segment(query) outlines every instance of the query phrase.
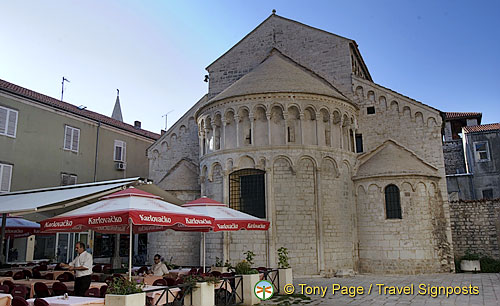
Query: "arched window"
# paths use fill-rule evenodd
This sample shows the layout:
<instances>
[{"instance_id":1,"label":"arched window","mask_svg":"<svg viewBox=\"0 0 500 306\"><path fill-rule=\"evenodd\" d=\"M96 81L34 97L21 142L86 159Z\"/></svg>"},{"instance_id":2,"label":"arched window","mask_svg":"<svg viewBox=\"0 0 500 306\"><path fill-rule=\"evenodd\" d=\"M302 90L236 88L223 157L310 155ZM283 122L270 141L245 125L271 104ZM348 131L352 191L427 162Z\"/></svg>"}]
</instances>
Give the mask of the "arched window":
<instances>
[{"instance_id":1,"label":"arched window","mask_svg":"<svg viewBox=\"0 0 500 306\"><path fill-rule=\"evenodd\" d=\"M398 187L392 184L385 187L385 195L386 215L387 219L402 219L401 207L400 200L400 192Z\"/></svg>"},{"instance_id":2,"label":"arched window","mask_svg":"<svg viewBox=\"0 0 500 306\"><path fill-rule=\"evenodd\" d=\"M265 195L265 187L264 180L265 172L257 169L243 169L231 173L229 177L230 185L230 207L237 210L241 211L260 218L266 218Z\"/></svg>"}]
</instances>

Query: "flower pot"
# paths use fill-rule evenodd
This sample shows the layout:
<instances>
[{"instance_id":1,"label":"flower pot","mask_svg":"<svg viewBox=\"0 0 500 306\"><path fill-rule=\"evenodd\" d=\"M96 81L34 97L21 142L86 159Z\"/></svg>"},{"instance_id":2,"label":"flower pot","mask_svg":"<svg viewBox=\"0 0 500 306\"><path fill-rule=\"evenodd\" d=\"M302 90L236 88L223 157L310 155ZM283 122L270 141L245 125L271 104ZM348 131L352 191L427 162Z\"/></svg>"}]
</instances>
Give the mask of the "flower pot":
<instances>
[{"instance_id":1,"label":"flower pot","mask_svg":"<svg viewBox=\"0 0 500 306\"><path fill-rule=\"evenodd\" d=\"M247 275L242 275L243 279L242 281L243 289L243 301L242 305L249 305L259 304L261 300L257 298L257 297L254 292L254 290L256 283L260 281L259 274L249 274Z\"/></svg>"},{"instance_id":2,"label":"flower pot","mask_svg":"<svg viewBox=\"0 0 500 306\"><path fill-rule=\"evenodd\" d=\"M216 271L222 273L227 273L228 271L228 267L213 267L215 266L211 267L211 271Z\"/></svg>"},{"instance_id":3,"label":"flower pot","mask_svg":"<svg viewBox=\"0 0 500 306\"><path fill-rule=\"evenodd\" d=\"M280 294L285 294L284 287L284 286L288 284L293 284L293 277L292 268L288 268L284 269L278 269L279 277L279 290Z\"/></svg>"},{"instance_id":4,"label":"flower pot","mask_svg":"<svg viewBox=\"0 0 500 306\"><path fill-rule=\"evenodd\" d=\"M185 301L185 305L200 306L214 306L215 302L215 293L214 284L210 284L205 282L197 282L191 293L186 296Z\"/></svg>"},{"instance_id":5,"label":"flower pot","mask_svg":"<svg viewBox=\"0 0 500 306\"><path fill-rule=\"evenodd\" d=\"M478 260L462 260L460 263L460 269L465 272L480 272L480 261Z\"/></svg>"},{"instance_id":6,"label":"flower pot","mask_svg":"<svg viewBox=\"0 0 500 306\"><path fill-rule=\"evenodd\" d=\"M105 305L108 306L144 306L146 303L146 293L142 292L143 293L137 293L128 295L124 295L106 294L105 297Z\"/></svg>"}]
</instances>

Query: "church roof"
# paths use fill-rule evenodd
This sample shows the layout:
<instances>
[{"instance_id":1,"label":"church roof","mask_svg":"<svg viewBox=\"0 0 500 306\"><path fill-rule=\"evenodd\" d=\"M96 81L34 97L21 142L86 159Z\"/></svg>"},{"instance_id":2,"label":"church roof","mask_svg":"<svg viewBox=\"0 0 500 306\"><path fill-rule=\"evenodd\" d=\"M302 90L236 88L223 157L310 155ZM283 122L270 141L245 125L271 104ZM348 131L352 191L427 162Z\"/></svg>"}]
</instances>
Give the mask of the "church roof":
<instances>
[{"instance_id":1,"label":"church roof","mask_svg":"<svg viewBox=\"0 0 500 306\"><path fill-rule=\"evenodd\" d=\"M477 118L481 119L482 115L482 113L478 112L445 112L445 118L446 120L457 119L466 119Z\"/></svg>"},{"instance_id":2,"label":"church roof","mask_svg":"<svg viewBox=\"0 0 500 306\"><path fill-rule=\"evenodd\" d=\"M268 57L258 66L209 101L212 102L227 98L252 94L267 93L307 93L324 95L337 98L344 100L348 100L343 94L327 81L312 71L295 62L291 59L284 55L278 49L273 49Z\"/></svg>"}]
</instances>

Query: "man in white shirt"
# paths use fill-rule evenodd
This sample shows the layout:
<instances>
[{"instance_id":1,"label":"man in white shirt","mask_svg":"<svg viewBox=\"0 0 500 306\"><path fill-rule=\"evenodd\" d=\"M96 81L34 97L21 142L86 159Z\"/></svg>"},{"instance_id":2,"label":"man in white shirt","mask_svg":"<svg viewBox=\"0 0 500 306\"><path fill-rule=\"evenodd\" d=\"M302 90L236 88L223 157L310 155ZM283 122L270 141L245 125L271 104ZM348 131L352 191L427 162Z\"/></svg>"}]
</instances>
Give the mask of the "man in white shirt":
<instances>
[{"instance_id":1,"label":"man in white shirt","mask_svg":"<svg viewBox=\"0 0 500 306\"><path fill-rule=\"evenodd\" d=\"M154 257L154 263L151 267L151 269L149 273L154 275L157 276L162 276L168 273L168 270L166 266L162 261L161 263L161 256L158 254L157 253Z\"/></svg>"},{"instance_id":2,"label":"man in white shirt","mask_svg":"<svg viewBox=\"0 0 500 306\"><path fill-rule=\"evenodd\" d=\"M68 268L70 271L73 270L75 271L75 276L74 295L79 296L84 296L86 290L88 290L90 286L93 263L92 255L85 251L85 244L81 242L76 242L75 249L78 255L69 265L65 264L60 264L64 268Z\"/></svg>"}]
</instances>

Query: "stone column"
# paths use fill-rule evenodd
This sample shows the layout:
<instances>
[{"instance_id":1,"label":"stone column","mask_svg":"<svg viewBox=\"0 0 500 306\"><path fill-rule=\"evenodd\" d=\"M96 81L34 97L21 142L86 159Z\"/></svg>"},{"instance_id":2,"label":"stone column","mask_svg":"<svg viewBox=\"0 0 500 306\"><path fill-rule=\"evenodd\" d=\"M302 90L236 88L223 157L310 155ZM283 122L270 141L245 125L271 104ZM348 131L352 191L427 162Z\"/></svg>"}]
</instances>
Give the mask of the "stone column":
<instances>
[{"instance_id":1,"label":"stone column","mask_svg":"<svg viewBox=\"0 0 500 306\"><path fill-rule=\"evenodd\" d=\"M285 145L288 144L288 123L287 121L289 117L287 110L286 112L283 112L284 122L285 123L284 126L285 131L284 133L285 141Z\"/></svg>"},{"instance_id":2,"label":"stone column","mask_svg":"<svg viewBox=\"0 0 500 306\"><path fill-rule=\"evenodd\" d=\"M223 178L223 203L229 205L229 178L230 170L226 170L222 172ZM226 260L230 260L229 256L230 252L229 253L230 241L230 233L226 232L223 232L223 262L226 262Z\"/></svg>"},{"instance_id":3,"label":"stone column","mask_svg":"<svg viewBox=\"0 0 500 306\"><path fill-rule=\"evenodd\" d=\"M343 125L344 123L342 119L340 121L340 145L341 149L344 149L344 141L343 132L344 128Z\"/></svg>"},{"instance_id":4,"label":"stone column","mask_svg":"<svg viewBox=\"0 0 500 306\"><path fill-rule=\"evenodd\" d=\"M216 131L216 127L217 127L214 121L213 120L211 124L212 130L212 134L213 142L212 140L213 146L213 150L211 151L215 151L217 150L216 145L216 137L217 139ZM220 147L220 133L219 135L219 149Z\"/></svg>"},{"instance_id":5,"label":"stone column","mask_svg":"<svg viewBox=\"0 0 500 306\"><path fill-rule=\"evenodd\" d=\"M255 144L255 140L254 142L255 137L254 136L255 132L254 127L254 118L253 114L249 114L249 118L251 126L250 129L250 133L251 139L250 137L251 146L254 146Z\"/></svg>"},{"instance_id":6,"label":"stone column","mask_svg":"<svg viewBox=\"0 0 500 306\"><path fill-rule=\"evenodd\" d=\"M330 114L330 123L329 121L330 127L330 147L334 147L334 130L333 132L334 125L333 121L334 119L333 114Z\"/></svg>"},{"instance_id":7,"label":"stone column","mask_svg":"<svg viewBox=\"0 0 500 306\"><path fill-rule=\"evenodd\" d=\"M299 115L299 125L301 140L300 144L304 144L304 138L303 125L302 123L304 119L304 114L302 111Z\"/></svg>"},{"instance_id":8,"label":"stone column","mask_svg":"<svg viewBox=\"0 0 500 306\"><path fill-rule=\"evenodd\" d=\"M315 114L316 125L315 123L316 134L315 132L316 136L316 145L320 146L319 145L319 122L320 114L321 113L317 112Z\"/></svg>"},{"instance_id":9,"label":"stone column","mask_svg":"<svg viewBox=\"0 0 500 306\"><path fill-rule=\"evenodd\" d=\"M234 118L236 126L236 147L238 148L240 147L239 130L239 118L241 118L237 115L234 115Z\"/></svg>"},{"instance_id":10,"label":"stone column","mask_svg":"<svg viewBox=\"0 0 500 306\"><path fill-rule=\"evenodd\" d=\"M224 116L223 118L222 116L222 129L221 146L221 150L225 149L225 139L226 141L225 132L225 128L227 123Z\"/></svg>"},{"instance_id":11,"label":"stone column","mask_svg":"<svg viewBox=\"0 0 500 306\"><path fill-rule=\"evenodd\" d=\"M271 145L272 142L271 129L272 131L271 126L271 113L266 113L267 122L268 126L268 145Z\"/></svg>"},{"instance_id":12,"label":"stone column","mask_svg":"<svg viewBox=\"0 0 500 306\"><path fill-rule=\"evenodd\" d=\"M316 215L316 220L317 242L317 254L318 270L320 274L324 271L325 267L324 258L324 243L323 224L322 215L323 217L322 201L321 178L321 167L315 167L315 182L314 187L315 185Z\"/></svg>"},{"instance_id":13,"label":"stone column","mask_svg":"<svg viewBox=\"0 0 500 306\"><path fill-rule=\"evenodd\" d=\"M269 229L266 233L267 251L266 249L267 257L267 267L276 267L277 265L275 253L276 253L276 222L274 198L273 173L273 165L268 166L270 167L266 167L265 180L267 205L266 206L266 220L270 221L270 225Z\"/></svg>"}]
</instances>

